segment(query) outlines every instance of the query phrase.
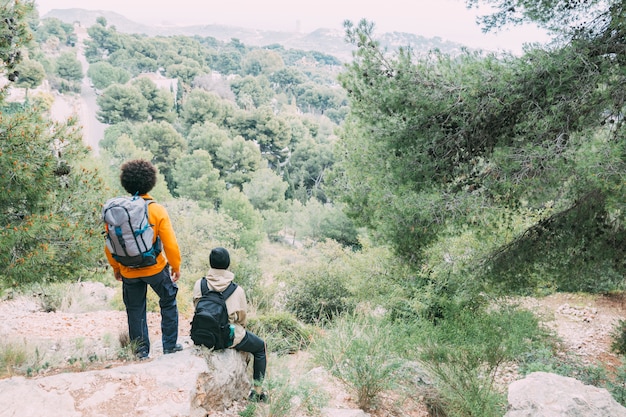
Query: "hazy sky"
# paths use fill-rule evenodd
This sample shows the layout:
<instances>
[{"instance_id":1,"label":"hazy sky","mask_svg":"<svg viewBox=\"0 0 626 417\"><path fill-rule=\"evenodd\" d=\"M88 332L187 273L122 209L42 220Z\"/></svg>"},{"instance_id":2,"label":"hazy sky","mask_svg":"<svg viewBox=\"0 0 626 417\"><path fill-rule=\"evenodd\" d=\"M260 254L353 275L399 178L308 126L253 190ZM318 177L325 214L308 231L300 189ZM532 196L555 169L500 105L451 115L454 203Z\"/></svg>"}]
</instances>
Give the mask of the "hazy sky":
<instances>
[{"instance_id":1,"label":"hazy sky","mask_svg":"<svg viewBox=\"0 0 626 417\"><path fill-rule=\"evenodd\" d=\"M542 32L531 27L513 28L498 34L483 34L475 22L476 10L467 10L462 0L309 0L225 0L218 1L200 0L35 0L41 16L52 9L75 8L113 11L139 23L158 24L226 24L266 30L283 30L309 32L318 28L343 29L343 21L347 19L356 23L363 18L373 22L378 33L396 31L412 33L428 37L437 36L473 47L482 47L488 49L504 49L519 53L523 43L548 40Z\"/></svg>"}]
</instances>

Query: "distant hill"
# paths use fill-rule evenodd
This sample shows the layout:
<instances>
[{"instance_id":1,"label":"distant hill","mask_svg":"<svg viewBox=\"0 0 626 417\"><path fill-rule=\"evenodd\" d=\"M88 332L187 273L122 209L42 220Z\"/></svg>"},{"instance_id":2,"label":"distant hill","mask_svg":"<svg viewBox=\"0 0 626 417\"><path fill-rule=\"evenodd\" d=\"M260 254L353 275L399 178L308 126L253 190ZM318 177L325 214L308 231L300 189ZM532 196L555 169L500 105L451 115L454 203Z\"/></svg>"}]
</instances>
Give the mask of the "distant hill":
<instances>
[{"instance_id":1,"label":"distant hill","mask_svg":"<svg viewBox=\"0 0 626 417\"><path fill-rule=\"evenodd\" d=\"M117 13L109 11L72 8L70 9L54 9L44 15L42 19L53 17L67 23L79 22L84 26L88 27L94 25L98 17L103 17L120 32L145 34L149 36L169 36L176 35L210 37L227 42L235 38L247 45L256 46L265 46L278 43L286 48L323 52L335 56L343 62L351 61L353 47L344 41L344 31L321 28L309 33L304 33L281 31L268 31L221 25L167 26L149 26L132 21ZM424 53L433 49L438 49L446 53L455 54L465 47L460 44L444 40L438 37L430 38L403 32L392 32L375 35L382 45L392 51L400 47L409 46L418 53Z\"/></svg>"}]
</instances>

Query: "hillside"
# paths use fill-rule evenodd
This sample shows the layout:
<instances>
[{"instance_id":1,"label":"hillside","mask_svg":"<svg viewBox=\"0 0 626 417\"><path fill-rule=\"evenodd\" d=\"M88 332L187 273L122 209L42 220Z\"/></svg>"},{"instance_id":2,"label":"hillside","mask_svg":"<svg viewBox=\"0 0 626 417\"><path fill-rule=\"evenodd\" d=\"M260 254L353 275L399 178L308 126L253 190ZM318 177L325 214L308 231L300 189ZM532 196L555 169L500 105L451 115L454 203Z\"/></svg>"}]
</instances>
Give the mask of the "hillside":
<instances>
[{"instance_id":1,"label":"hillside","mask_svg":"<svg viewBox=\"0 0 626 417\"><path fill-rule=\"evenodd\" d=\"M53 9L40 18L56 18L67 23L79 22L86 27L93 25L98 17L103 17L120 32L143 34L150 36L172 36L176 35L189 36L211 37L226 42L234 38L248 45L260 47L275 44L280 44L287 48L311 51L322 51L336 57L344 62L351 61L353 47L345 42L343 30L337 29L320 28L309 33L288 32L280 31L269 31L238 27L211 24L205 25L183 26L149 26L134 22L117 13L109 11L78 9ZM444 52L454 54L464 49L463 45L445 40L439 37L429 38L405 32L391 32L377 35L382 46L390 50L408 46L418 53L424 53L433 49L438 49Z\"/></svg>"}]
</instances>

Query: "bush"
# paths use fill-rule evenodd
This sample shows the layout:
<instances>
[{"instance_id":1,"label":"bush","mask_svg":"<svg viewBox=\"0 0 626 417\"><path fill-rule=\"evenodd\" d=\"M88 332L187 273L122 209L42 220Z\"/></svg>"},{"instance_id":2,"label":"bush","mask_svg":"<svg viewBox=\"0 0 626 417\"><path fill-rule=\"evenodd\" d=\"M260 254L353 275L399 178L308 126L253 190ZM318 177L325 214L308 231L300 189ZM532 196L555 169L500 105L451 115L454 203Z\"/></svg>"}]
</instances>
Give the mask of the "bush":
<instances>
[{"instance_id":1,"label":"bush","mask_svg":"<svg viewBox=\"0 0 626 417\"><path fill-rule=\"evenodd\" d=\"M19 368L25 364L28 358L28 354L25 348L21 345L13 343L6 343L4 342L0 344L0 377L12 376L18 367Z\"/></svg>"},{"instance_id":2,"label":"bush","mask_svg":"<svg viewBox=\"0 0 626 417\"><path fill-rule=\"evenodd\" d=\"M315 361L326 368L356 394L358 406L366 411L375 407L378 395L384 390L393 388L397 377L396 372L401 368L402 362L392 354L389 348L390 341L396 338L395 333L395 328L381 318L367 317L360 315L344 315L336 321L323 337L311 345Z\"/></svg>"},{"instance_id":3,"label":"bush","mask_svg":"<svg viewBox=\"0 0 626 417\"><path fill-rule=\"evenodd\" d=\"M548 340L546 333L540 329L538 321L532 312L505 306L484 311L480 309L474 310L455 309L449 304L441 319L435 325L425 321L416 325L419 340L414 340L412 345L420 345L419 358L433 378L445 405L447 414L451 417L493 417L503 415L506 399L494 386L494 379L500 365L514 361L526 353L539 348Z\"/></svg>"},{"instance_id":4,"label":"bush","mask_svg":"<svg viewBox=\"0 0 626 417\"><path fill-rule=\"evenodd\" d=\"M300 320L306 323L326 323L343 314L353 312L355 307L354 301L351 300L350 292L344 283L327 271L320 270L316 271L311 271L307 274L300 277L300 281L294 283L287 295L286 308L291 312Z\"/></svg>"},{"instance_id":5,"label":"bush","mask_svg":"<svg viewBox=\"0 0 626 417\"><path fill-rule=\"evenodd\" d=\"M296 318L288 313L271 313L273 314L262 315L257 318L249 320L249 329L263 339L266 343L268 351L280 354L290 354L306 348L311 342L312 331L304 325L297 321Z\"/></svg>"},{"instance_id":6,"label":"bush","mask_svg":"<svg viewBox=\"0 0 626 417\"><path fill-rule=\"evenodd\" d=\"M626 355L626 320L619 320L617 324L611 333L612 342L611 345L611 350L616 353L622 355Z\"/></svg>"}]
</instances>

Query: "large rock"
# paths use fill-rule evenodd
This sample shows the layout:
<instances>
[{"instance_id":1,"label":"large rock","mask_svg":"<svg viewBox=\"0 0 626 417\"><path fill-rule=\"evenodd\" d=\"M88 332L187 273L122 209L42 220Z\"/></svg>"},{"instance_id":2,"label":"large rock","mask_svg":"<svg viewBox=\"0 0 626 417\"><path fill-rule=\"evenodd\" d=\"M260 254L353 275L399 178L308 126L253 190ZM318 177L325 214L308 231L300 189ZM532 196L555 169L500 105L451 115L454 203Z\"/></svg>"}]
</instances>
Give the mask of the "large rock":
<instances>
[{"instance_id":1,"label":"large rock","mask_svg":"<svg viewBox=\"0 0 626 417\"><path fill-rule=\"evenodd\" d=\"M607 390L587 385L575 379L544 372L535 372L520 380L514 382L509 386L508 395L509 408L504 417L626 417L626 409L614 400Z\"/></svg>"},{"instance_id":2,"label":"large rock","mask_svg":"<svg viewBox=\"0 0 626 417\"><path fill-rule=\"evenodd\" d=\"M156 357L151 360L103 370L75 373L69 373L37 378L16 377L0 380L0 416L93 417L147 416L154 417L205 417L208 412L223 410L235 401L245 399L251 386L246 371L247 355L230 349L215 353L195 347L189 347L178 353Z\"/></svg>"}]
</instances>

